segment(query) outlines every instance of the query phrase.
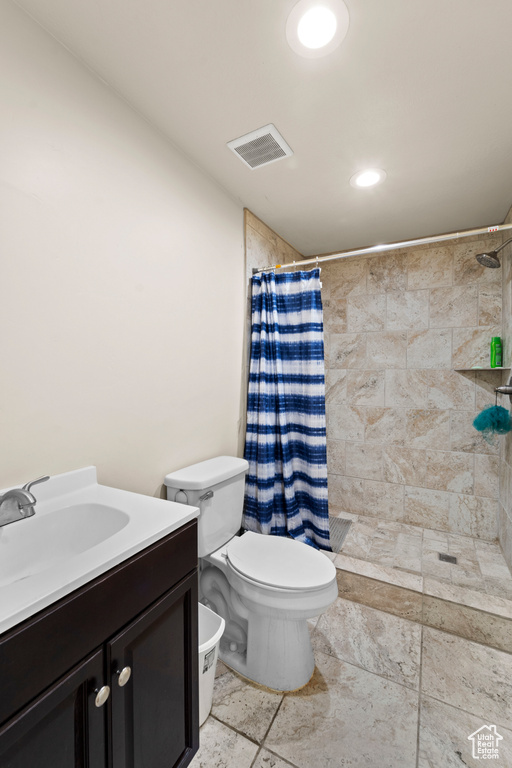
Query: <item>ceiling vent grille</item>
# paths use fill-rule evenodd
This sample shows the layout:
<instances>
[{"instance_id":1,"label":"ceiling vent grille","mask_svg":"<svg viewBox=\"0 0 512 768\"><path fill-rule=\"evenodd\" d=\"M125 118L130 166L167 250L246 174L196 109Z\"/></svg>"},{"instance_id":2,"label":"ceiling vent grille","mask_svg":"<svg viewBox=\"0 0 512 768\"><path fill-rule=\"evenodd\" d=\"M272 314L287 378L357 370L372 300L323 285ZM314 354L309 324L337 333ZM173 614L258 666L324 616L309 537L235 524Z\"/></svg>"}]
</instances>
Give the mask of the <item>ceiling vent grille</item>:
<instances>
[{"instance_id":1,"label":"ceiling vent grille","mask_svg":"<svg viewBox=\"0 0 512 768\"><path fill-rule=\"evenodd\" d=\"M246 165L252 169L268 164L292 155L293 151L272 123L231 141L227 145Z\"/></svg>"}]
</instances>

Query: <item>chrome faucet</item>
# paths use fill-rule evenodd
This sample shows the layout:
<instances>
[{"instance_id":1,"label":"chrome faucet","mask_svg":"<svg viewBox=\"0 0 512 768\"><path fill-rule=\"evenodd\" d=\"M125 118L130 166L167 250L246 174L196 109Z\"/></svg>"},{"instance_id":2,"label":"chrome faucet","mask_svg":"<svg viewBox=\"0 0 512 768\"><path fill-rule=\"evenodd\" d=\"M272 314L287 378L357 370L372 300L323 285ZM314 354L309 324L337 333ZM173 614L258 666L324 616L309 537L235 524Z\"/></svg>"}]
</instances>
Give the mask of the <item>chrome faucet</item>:
<instances>
[{"instance_id":1,"label":"chrome faucet","mask_svg":"<svg viewBox=\"0 0 512 768\"><path fill-rule=\"evenodd\" d=\"M20 519L31 517L35 514L35 509L36 499L30 490L33 485L49 480L51 476L44 476L28 483L21 488L10 489L0 497L0 527Z\"/></svg>"}]
</instances>

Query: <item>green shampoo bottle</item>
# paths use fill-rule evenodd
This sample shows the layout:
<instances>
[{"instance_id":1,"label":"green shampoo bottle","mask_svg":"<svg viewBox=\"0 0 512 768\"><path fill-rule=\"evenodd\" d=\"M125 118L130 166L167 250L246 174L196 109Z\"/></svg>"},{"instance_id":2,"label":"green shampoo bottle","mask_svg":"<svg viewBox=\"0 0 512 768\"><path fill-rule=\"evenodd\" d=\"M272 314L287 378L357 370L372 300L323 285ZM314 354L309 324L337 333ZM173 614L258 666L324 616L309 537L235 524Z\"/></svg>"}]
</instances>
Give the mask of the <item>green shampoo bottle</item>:
<instances>
[{"instance_id":1,"label":"green shampoo bottle","mask_svg":"<svg viewBox=\"0 0 512 768\"><path fill-rule=\"evenodd\" d=\"M491 341L490 350L490 367L493 368L502 367L502 345L500 337L492 337Z\"/></svg>"}]
</instances>

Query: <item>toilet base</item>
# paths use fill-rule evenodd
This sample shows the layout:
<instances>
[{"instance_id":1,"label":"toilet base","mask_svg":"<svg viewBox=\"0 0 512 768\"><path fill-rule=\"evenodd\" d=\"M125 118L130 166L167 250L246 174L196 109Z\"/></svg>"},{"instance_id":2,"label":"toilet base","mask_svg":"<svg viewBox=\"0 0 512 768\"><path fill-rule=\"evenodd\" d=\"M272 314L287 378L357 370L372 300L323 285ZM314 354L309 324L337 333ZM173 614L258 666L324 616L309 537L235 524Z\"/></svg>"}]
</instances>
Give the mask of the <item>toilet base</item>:
<instances>
[{"instance_id":1,"label":"toilet base","mask_svg":"<svg viewBox=\"0 0 512 768\"><path fill-rule=\"evenodd\" d=\"M236 671L250 680L277 691L291 691L302 687L308 683L314 671L315 663L307 621L303 620L294 621L277 619L254 615L249 623L249 629L246 654L229 649L229 643L220 643L219 658Z\"/></svg>"}]
</instances>

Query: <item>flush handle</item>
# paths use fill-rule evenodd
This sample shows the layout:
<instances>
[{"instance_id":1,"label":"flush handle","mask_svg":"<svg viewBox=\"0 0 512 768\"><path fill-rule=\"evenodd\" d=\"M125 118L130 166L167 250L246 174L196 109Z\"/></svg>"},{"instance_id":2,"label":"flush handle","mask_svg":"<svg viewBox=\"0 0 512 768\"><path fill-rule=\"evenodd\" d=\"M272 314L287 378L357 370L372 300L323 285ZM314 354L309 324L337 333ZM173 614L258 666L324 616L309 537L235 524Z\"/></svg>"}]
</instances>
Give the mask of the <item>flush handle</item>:
<instances>
[{"instance_id":1,"label":"flush handle","mask_svg":"<svg viewBox=\"0 0 512 768\"><path fill-rule=\"evenodd\" d=\"M213 497L214 493L212 490L210 490L206 492L201 496L199 497L199 501L204 501L209 499Z\"/></svg>"}]
</instances>

